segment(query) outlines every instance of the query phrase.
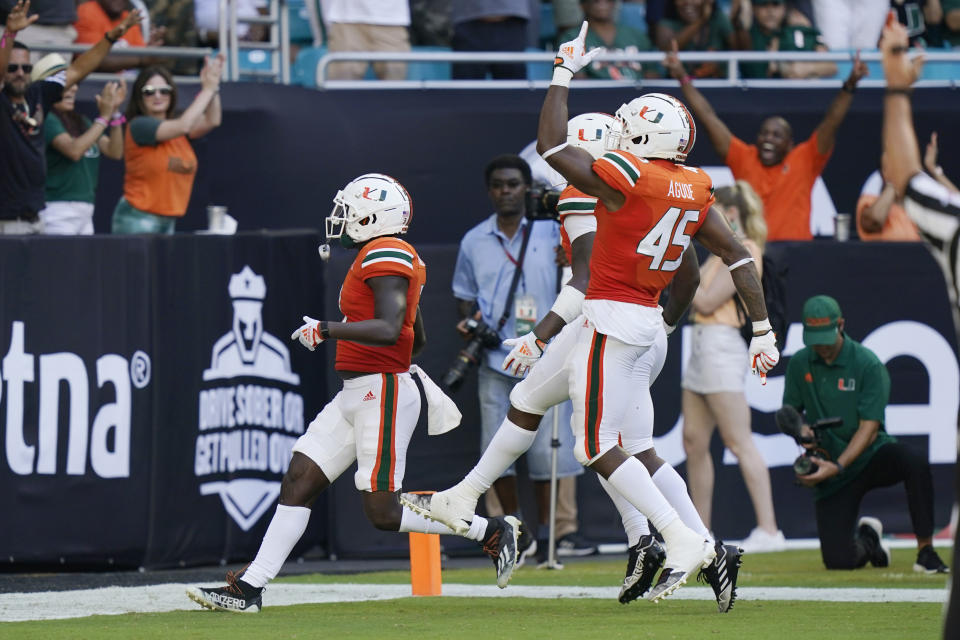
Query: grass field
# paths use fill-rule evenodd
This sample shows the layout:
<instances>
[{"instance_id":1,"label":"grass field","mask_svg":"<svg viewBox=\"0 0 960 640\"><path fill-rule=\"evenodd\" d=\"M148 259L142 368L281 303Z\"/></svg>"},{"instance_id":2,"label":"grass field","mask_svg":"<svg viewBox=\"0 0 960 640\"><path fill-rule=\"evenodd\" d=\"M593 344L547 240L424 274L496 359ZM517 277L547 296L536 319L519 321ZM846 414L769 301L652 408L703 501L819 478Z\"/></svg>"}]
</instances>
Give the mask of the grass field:
<instances>
[{"instance_id":1,"label":"grass field","mask_svg":"<svg viewBox=\"0 0 960 640\"><path fill-rule=\"evenodd\" d=\"M903 602L884 603L741 600L728 615L717 614L713 602L670 599L656 606L642 600L623 607L613 599L441 597L279 606L270 606L270 589L264 595L266 608L259 615L229 615L198 609L179 611L0 624L0 638L77 638L95 640L106 638L354 638L443 638L497 640L501 638L596 638L675 639L734 638L738 640L765 640L782 638L856 638L909 640L939 638L942 604ZM821 568L818 551L795 551L746 557L740 580L741 587L787 586L815 588L832 587L904 588L942 590L947 580L942 576L923 576L912 573L913 551L895 549L891 568L829 573ZM510 586L549 585L610 588L614 595L624 567L623 557L571 561L562 572L520 568ZM281 583L307 583L388 585L408 583L408 573L397 571L344 575L309 575L277 580ZM492 584L493 568L444 570L444 584ZM69 599L69 591L58 595Z\"/></svg>"}]
</instances>

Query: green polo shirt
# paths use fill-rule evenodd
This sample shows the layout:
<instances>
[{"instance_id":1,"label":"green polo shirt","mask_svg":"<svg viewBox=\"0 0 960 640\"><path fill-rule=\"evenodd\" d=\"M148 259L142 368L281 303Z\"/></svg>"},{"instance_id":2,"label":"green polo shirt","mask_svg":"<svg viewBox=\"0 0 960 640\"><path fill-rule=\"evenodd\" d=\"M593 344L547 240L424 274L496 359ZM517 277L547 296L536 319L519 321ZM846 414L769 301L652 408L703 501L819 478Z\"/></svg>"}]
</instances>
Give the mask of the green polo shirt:
<instances>
[{"instance_id":1,"label":"green polo shirt","mask_svg":"<svg viewBox=\"0 0 960 640\"><path fill-rule=\"evenodd\" d=\"M823 418L838 417L843 418L843 424L820 431L820 456L835 461L845 449L858 429L861 420L876 420L881 423L876 439L839 476L823 481L814 487L815 500L830 496L858 475L881 446L896 440L885 431L884 412L889 399L890 381L887 370L874 353L844 334L844 343L836 360L831 364L825 363L812 348L805 347L792 356L787 368L783 403L805 412L807 423L811 424Z\"/></svg>"},{"instance_id":2,"label":"green polo shirt","mask_svg":"<svg viewBox=\"0 0 960 640\"><path fill-rule=\"evenodd\" d=\"M755 22L750 29L751 48L756 51L767 51L774 37L778 38L778 51L784 52L795 51L815 51L817 46L824 44L823 39L819 31L815 28L802 26L787 26L775 32L765 33ZM740 63L740 74L746 78L767 78L768 62Z\"/></svg>"}]
</instances>

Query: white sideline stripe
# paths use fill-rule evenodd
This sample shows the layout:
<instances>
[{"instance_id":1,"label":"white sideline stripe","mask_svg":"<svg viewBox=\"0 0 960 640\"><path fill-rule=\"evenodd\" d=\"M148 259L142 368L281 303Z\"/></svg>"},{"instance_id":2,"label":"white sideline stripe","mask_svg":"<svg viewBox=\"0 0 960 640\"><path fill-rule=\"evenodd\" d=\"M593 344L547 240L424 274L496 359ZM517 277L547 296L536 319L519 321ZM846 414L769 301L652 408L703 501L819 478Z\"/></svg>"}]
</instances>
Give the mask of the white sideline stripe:
<instances>
[{"instance_id":1,"label":"white sideline stripe","mask_svg":"<svg viewBox=\"0 0 960 640\"><path fill-rule=\"evenodd\" d=\"M0 594L0 622L6 622L84 617L94 615L113 615L202 609L185 596L186 584L164 584L141 587L113 587L69 591ZM740 587L738 591L738 601L759 600L866 602L944 603L947 598L947 589L903 589L772 587ZM274 583L264 594L264 606L270 607L305 604L381 600L411 597L409 584L302 584ZM493 585L443 584L443 595L450 597L498 597L606 599L615 604L619 587L512 586L502 590ZM669 599L715 601L712 589L690 586L679 590Z\"/></svg>"}]
</instances>

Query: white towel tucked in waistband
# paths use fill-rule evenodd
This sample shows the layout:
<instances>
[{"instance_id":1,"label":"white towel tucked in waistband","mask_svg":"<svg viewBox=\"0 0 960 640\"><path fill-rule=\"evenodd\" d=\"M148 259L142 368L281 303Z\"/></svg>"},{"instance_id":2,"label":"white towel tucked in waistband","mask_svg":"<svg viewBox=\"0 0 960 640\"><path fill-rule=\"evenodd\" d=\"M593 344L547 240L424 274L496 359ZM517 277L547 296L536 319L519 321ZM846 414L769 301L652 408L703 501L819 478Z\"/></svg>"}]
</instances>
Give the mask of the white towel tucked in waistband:
<instances>
[{"instance_id":1,"label":"white towel tucked in waistband","mask_svg":"<svg viewBox=\"0 0 960 640\"><path fill-rule=\"evenodd\" d=\"M462 416L453 400L447 396L439 386L435 384L429 376L420 368L416 365L411 365L409 372L418 376L422 382L428 406L428 434L432 436L443 434L459 426Z\"/></svg>"}]
</instances>

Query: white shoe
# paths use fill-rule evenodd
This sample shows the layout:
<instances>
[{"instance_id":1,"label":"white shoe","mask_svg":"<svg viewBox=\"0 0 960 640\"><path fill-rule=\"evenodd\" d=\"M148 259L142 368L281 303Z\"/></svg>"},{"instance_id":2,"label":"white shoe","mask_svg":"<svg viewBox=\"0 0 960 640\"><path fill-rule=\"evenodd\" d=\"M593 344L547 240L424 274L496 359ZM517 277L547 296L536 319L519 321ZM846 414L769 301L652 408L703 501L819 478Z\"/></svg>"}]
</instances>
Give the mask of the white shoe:
<instances>
[{"instance_id":1,"label":"white shoe","mask_svg":"<svg viewBox=\"0 0 960 640\"><path fill-rule=\"evenodd\" d=\"M449 527L459 535L465 535L469 530L476 510L476 506L479 496L474 496L471 491L463 487L461 483L446 490L433 494L430 501L430 513L424 515Z\"/></svg>"},{"instance_id":2,"label":"white shoe","mask_svg":"<svg viewBox=\"0 0 960 640\"><path fill-rule=\"evenodd\" d=\"M738 545L747 553L758 553L782 551L786 549L786 541L782 531L778 530L775 534L771 534L757 527L752 530L748 536Z\"/></svg>"},{"instance_id":3,"label":"white shoe","mask_svg":"<svg viewBox=\"0 0 960 640\"><path fill-rule=\"evenodd\" d=\"M669 540L665 540L666 559L658 581L647 597L651 602L656 602L670 595L686 583L687 579L697 571L710 565L716 556L716 552L714 542L703 538L678 521L668 527L677 526L677 530L669 535Z\"/></svg>"}]
</instances>

